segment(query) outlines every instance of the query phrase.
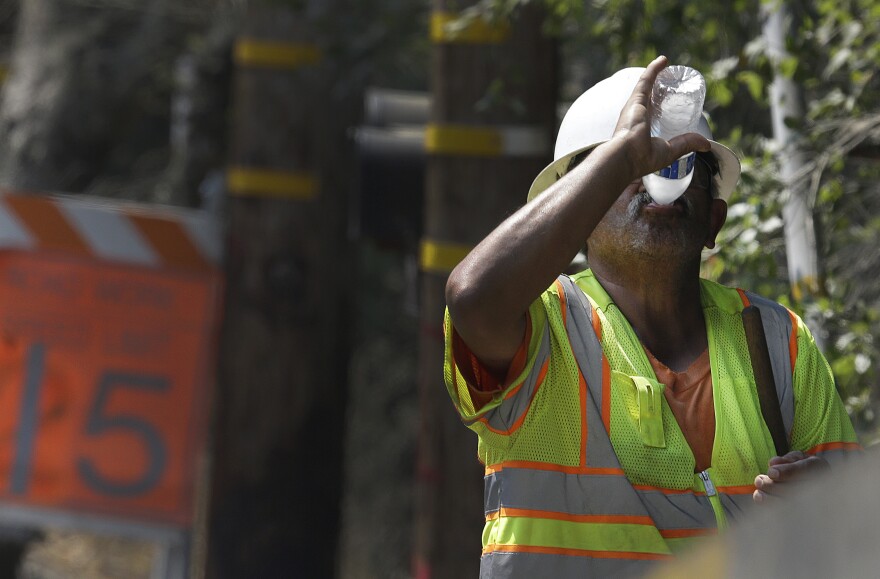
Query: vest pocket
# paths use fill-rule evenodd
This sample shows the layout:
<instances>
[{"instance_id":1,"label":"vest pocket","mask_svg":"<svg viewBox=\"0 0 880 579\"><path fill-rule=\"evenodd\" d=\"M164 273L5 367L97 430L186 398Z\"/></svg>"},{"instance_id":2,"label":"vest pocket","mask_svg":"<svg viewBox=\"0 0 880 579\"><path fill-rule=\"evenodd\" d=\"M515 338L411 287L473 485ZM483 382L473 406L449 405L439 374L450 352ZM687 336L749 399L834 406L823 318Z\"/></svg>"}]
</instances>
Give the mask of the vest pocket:
<instances>
[{"instance_id":1,"label":"vest pocket","mask_svg":"<svg viewBox=\"0 0 880 579\"><path fill-rule=\"evenodd\" d=\"M663 423L663 393L665 385L655 380L641 376L630 376L613 371L615 382L625 384L630 394L634 399L635 418L638 425L639 437L644 445L653 448L666 448L666 442Z\"/></svg>"},{"instance_id":2,"label":"vest pocket","mask_svg":"<svg viewBox=\"0 0 880 579\"><path fill-rule=\"evenodd\" d=\"M646 446L657 448L666 448L666 443L664 433L662 414L663 391L665 387L662 383L639 376L630 376L631 379L637 390L639 411L639 430L642 441Z\"/></svg>"}]
</instances>

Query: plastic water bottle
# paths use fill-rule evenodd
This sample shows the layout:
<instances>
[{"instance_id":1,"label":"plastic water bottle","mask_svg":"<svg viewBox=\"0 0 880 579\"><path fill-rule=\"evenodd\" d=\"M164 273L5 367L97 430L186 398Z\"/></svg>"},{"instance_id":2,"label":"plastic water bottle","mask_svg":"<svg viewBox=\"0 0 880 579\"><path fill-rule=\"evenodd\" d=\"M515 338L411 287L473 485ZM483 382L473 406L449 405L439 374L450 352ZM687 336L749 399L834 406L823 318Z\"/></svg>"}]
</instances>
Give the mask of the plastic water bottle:
<instances>
[{"instance_id":1,"label":"plastic water bottle","mask_svg":"<svg viewBox=\"0 0 880 579\"><path fill-rule=\"evenodd\" d=\"M690 132L696 132L702 113L706 90L704 78L699 72L692 68L680 65L667 66L660 72L653 87L652 96L653 113L651 121L651 134L668 140L675 136ZM648 192L656 203L666 205L673 203L688 187L692 178L696 154L692 153L682 157L669 166L643 177L643 182Z\"/></svg>"}]
</instances>

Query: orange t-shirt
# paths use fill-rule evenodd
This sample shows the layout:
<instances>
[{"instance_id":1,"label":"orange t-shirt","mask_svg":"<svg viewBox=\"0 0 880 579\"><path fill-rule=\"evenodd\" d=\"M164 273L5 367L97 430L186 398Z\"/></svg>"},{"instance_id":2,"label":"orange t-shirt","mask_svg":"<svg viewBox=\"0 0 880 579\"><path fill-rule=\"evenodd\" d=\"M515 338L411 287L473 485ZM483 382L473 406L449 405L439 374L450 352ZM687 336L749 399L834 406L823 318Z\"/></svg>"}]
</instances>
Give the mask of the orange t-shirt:
<instances>
[{"instance_id":1,"label":"orange t-shirt","mask_svg":"<svg viewBox=\"0 0 880 579\"><path fill-rule=\"evenodd\" d=\"M453 326L452 333L453 356L459 369L466 380L474 408L479 410L492 400L493 396L504 389L523 369L527 362L528 346L531 339L531 321L527 315L527 323L524 338L505 375L500 374L486 368L470 350L466 343L461 338Z\"/></svg>"},{"instance_id":2,"label":"orange t-shirt","mask_svg":"<svg viewBox=\"0 0 880 579\"><path fill-rule=\"evenodd\" d=\"M652 353L645 348L646 353L659 382L665 384L664 395L695 458L695 472L699 472L711 466L712 451L716 423L715 419L709 354L707 349L695 360L687 370L676 372L670 369L654 357Z\"/></svg>"}]
</instances>

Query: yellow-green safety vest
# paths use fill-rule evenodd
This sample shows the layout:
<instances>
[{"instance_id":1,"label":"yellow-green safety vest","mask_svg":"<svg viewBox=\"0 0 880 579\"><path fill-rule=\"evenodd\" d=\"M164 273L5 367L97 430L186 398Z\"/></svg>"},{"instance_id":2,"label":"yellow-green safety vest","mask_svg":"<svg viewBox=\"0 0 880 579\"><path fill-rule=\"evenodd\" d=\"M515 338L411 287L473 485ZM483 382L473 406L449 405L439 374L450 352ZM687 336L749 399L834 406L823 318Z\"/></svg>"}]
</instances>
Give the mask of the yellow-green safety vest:
<instances>
[{"instance_id":1,"label":"yellow-green safety vest","mask_svg":"<svg viewBox=\"0 0 880 579\"><path fill-rule=\"evenodd\" d=\"M706 322L716 418L716 431L710 469L694 474L694 457L664 397L662 388L634 331L589 269L572 277L562 276L530 308L531 337L524 371L479 410L471 403L466 382L452 357L452 326L447 313L445 378L450 395L465 423L479 435L479 456L485 467L485 518L480 577L580 577L642 572L651 563L667 558L695 537L712 534L751 507L754 478L777 452L760 410L741 319L743 306L751 303L761 310L784 424L793 448L834 459L858 448L855 434L833 384L830 370L801 319L780 305L750 293L701 280L701 299Z\"/></svg>"}]
</instances>

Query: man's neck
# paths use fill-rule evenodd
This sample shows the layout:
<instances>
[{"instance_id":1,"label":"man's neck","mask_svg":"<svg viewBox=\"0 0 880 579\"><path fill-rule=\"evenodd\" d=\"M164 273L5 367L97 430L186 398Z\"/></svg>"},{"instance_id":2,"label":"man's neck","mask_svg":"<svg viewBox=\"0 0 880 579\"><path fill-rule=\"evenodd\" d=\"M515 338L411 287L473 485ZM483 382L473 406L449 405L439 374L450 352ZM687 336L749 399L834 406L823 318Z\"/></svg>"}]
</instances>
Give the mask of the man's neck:
<instances>
[{"instance_id":1,"label":"man's neck","mask_svg":"<svg viewBox=\"0 0 880 579\"><path fill-rule=\"evenodd\" d=\"M598 264L593 264L593 271L600 283L630 323L643 345L659 360L674 371L684 371L704 352L708 344L700 296L699 263L676 271L658 271L657 264L653 263L648 267L605 268Z\"/></svg>"}]
</instances>

